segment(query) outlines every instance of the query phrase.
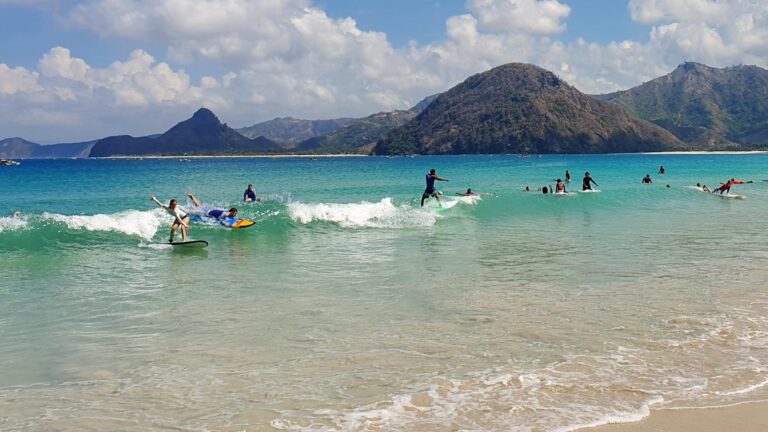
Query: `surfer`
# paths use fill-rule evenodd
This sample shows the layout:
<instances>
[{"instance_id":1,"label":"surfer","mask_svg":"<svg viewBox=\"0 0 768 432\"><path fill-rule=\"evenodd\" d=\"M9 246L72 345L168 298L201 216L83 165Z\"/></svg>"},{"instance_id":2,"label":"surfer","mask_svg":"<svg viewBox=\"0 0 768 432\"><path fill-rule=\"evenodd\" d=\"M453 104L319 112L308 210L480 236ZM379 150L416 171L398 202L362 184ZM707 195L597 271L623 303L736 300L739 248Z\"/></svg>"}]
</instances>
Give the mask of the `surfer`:
<instances>
[{"instance_id":1,"label":"surfer","mask_svg":"<svg viewBox=\"0 0 768 432\"><path fill-rule=\"evenodd\" d=\"M697 183L696 186L697 188L701 188L702 191L707 192L711 192L711 191L706 185L702 185L699 183Z\"/></svg>"},{"instance_id":2,"label":"surfer","mask_svg":"<svg viewBox=\"0 0 768 432\"><path fill-rule=\"evenodd\" d=\"M591 176L589 172L585 172L585 176L584 174L582 189L583 191L592 190L591 184L594 184L595 186L599 186L594 180Z\"/></svg>"},{"instance_id":3,"label":"surfer","mask_svg":"<svg viewBox=\"0 0 768 432\"><path fill-rule=\"evenodd\" d=\"M551 186L543 186L541 190L543 194L547 194L551 192L552 190Z\"/></svg>"},{"instance_id":4,"label":"surfer","mask_svg":"<svg viewBox=\"0 0 768 432\"><path fill-rule=\"evenodd\" d=\"M19 210L13 212L12 217L14 219L20 219L21 217L21 211L17 211Z\"/></svg>"},{"instance_id":5,"label":"surfer","mask_svg":"<svg viewBox=\"0 0 768 432\"><path fill-rule=\"evenodd\" d=\"M162 204L154 195L149 198L158 205L166 210L170 215L174 217L174 221L171 228L169 243L173 243L176 230L181 226L182 237L182 241L187 241L187 229L189 229L190 215L179 207L176 199L171 199L168 205Z\"/></svg>"},{"instance_id":6,"label":"surfer","mask_svg":"<svg viewBox=\"0 0 768 432\"><path fill-rule=\"evenodd\" d=\"M238 209L233 207L227 211L218 209L213 209L208 211L201 215L202 216L213 218L223 225L232 228L239 219L237 216L238 214ZM196 208L202 208L201 202L191 193L187 193L187 195L192 201Z\"/></svg>"},{"instance_id":7,"label":"surfer","mask_svg":"<svg viewBox=\"0 0 768 432\"><path fill-rule=\"evenodd\" d=\"M530 186L527 185L524 190L524 192L530 192L531 190Z\"/></svg>"},{"instance_id":8,"label":"surfer","mask_svg":"<svg viewBox=\"0 0 768 432\"><path fill-rule=\"evenodd\" d=\"M661 166L660 166L659 170L659 174L664 175L666 170L665 169L663 165Z\"/></svg>"},{"instance_id":9,"label":"surfer","mask_svg":"<svg viewBox=\"0 0 768 432\"><path fill-rule=\"evenodd\" d=\"M449 181L448 179L444 179L437 176L435 169L431 169L429 173L426 176L426 188L422 196L421 201L421 207L423 207L425 200L431 197L436 198L438 202L442 205L439 198L439 194L436 190L434 186L434 181Z\"/></svg>"},{"instance_id":10,"label":"surfer","mask_svg":"<svg viewBox=\"0 0 768 432\"><path fill-rule=\"evenodd\" d=\"M565 185L562 181L561 179L557 179L557 181L555 187L555 192L553 193L568 193L566 190Z\"/></svg>"},{"instance_id":11,"label":"surfer","mask_svg":"<svg viewBox=\"0 0 768 432\"><path fill-rule=\"evenodd\" d=\"M568 169L567 171L566 169L565 174L565 179L566 183L570 183L571 181L571 175Z\"/></svg>"},{"instance_id":12,"label":"surfer","mask_svg":"<svg viewBox=\"0 0 768 432\"><path fill-rule=\"evenodd\" d=\"M243 201L247 203L254 202L259 202L262 200L256 196L255 191L252 184L248 184L247 188L244 192L243 197Z\"/></svg>"},{"instance_id":13,"label":"surfer","mask_svg":"<svg viewBox=\"0 0 768 432\"><path fill-rule=\"evenodd\" d=\"M645 184L652 184L652 180L649 174L648 174L642 179L642 183Z\"/></svg>"},{"instance_id":14,"label":"surfer","mask_svg":"<svg viewBox=\"0 0 768 432\"><path fill-rule=\"evenodd\" d=\"M462 196L479 196L479 194L475 193L470 189L469 187L465 193L457 193L457 195Z\"/></svg>"},{"instance_id":15,"label":"surfer","mask_svg":"<svg viewBox=\"0 0 768 432\"><path fill-rule=\"evenodd\" d=\"M726 182L721 184L723 185L713 191L713 193L718 193L722 195L725 194L729 193L732 185L742 184L747 183L752 183L752 181L749 181L745 182L732 178Z\"/></svg>"}]
</instances>

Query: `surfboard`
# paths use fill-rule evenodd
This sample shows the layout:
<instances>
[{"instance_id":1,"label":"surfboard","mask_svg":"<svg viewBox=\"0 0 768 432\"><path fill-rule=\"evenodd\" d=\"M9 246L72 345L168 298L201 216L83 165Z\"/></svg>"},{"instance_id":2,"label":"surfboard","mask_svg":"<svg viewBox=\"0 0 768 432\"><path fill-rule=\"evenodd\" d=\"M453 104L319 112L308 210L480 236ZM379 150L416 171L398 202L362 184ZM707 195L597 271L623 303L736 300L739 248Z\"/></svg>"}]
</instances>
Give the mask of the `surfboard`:
<instances>
[{"instance_id":1,"label":"surfboard","mask_svg":"<svg viewBox=\"0 0 768 432\"><path fill-rule=\"evenodd\" d=\"M746 198L746 196L737 194L725 193L727 194L721 194L717 192L708 192L703 189L703 188L695 186L691 186L691 188L698 191L703 192L725 199L736 199L741 200Z\"/></svg>"},{"instance_id":2,"label":"surfboard","mask_svg":"<svg viewBox=\"0 0 768 432\"><path fill-rule=\"evenodd\" d=\"M582 193L598 193L602 192L601 190L597 189L592 189L588 190L580 190L577 192Z\"/></svg>"},{"instance_id":3,"label":"surfboard","mask_svg":"<svg viewBox=\"0 0 768 432\"><path fill-rule=\"evenodd\" d=\"M256 223L255 221L243 219L240 219L233 224L231 228L233 229L237 229L246 228L255 225Z\"/></svg>"},{"instance_id":4,"label":"surfboard","mask_svg":"<svg viewBox=\"0 0 768 432\"><path fill-rule=\"evenodd\" d=\"M572 194L568 192L554 192L553 195L558 196L569 196Z\"/></svg>"},{"instance_id":5,"label":"surfboard","mask_svg":"<svg viewBox=\"0 0 768 432\"><path fill-rule=\"evenodd\" d=\"M457 205L459 203L458 199L453 201L445 201L441 203L441 205L434 207L431 208L432 211L438 212L442 212L447 210Z\"/></svg>"},{"instance_id":6,"label":"surfboard","mask_svg":"<svg viewBox=\"0 0 768 432\"><path fill-rule=\"evenodd\" d=\"M191 240L193 241L171 242L167 244L175 247L192 248L204 248L208 246L208 242L204 240Z\"/></svg>"}]
</instances>

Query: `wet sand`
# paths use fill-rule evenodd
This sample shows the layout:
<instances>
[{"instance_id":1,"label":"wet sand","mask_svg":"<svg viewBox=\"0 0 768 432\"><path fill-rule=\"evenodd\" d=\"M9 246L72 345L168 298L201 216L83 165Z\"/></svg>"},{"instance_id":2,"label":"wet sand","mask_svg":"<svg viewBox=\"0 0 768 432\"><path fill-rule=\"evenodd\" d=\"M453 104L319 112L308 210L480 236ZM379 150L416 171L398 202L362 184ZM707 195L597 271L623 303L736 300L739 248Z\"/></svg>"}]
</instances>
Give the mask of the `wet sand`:
<instances>
[{"instance_id":1,"label":"wet sand","mask_svg":"<svg viewBox=\"0 0 768 432\"><path fill-rule=\"evenodd\" d=\"M587 432L685 432L689 431L704 432L724 432L728 431L751 432L761 432L768 431L768 401L763 402L745 403L726 407L716 408L663 410L652 410L650 416L639 422L607 425L581 430Z\"/></svg>"}]
</instances>

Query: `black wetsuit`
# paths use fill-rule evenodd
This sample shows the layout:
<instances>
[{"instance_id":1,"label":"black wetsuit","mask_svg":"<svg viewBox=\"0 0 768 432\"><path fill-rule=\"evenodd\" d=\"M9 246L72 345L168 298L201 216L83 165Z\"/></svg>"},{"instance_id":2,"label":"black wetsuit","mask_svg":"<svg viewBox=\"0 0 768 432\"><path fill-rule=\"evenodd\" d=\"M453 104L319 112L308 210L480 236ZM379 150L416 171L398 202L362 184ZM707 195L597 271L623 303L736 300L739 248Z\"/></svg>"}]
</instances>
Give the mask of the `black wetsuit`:
<instances>
[{"instance_id":1,"label":"black wetsuit","mask_svg":"<svg viewBox=\"0 0 768 432\"><path fill-rule=\"evenodd\" d=\"M597 184L591 177L585 176L583 180L583 189L581 190L592 190L591 183L595 184L596 187L597 185Z\"/></svg>"}]
</instances>

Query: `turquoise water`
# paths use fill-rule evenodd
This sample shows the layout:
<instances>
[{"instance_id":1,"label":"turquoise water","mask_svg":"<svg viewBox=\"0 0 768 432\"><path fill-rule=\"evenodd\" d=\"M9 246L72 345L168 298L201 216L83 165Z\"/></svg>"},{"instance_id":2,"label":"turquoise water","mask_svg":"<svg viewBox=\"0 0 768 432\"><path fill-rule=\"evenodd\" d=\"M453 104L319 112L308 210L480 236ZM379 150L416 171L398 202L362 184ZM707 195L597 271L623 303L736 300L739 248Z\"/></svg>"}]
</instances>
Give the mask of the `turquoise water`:
<instances>
[{"instance_id":1,"label":"turquoise water","mask_svg":"<svg viewBox=\"0 0 768 432\"><path fill-rule=\"evenodd\" d=\"M604 156L480 156L389 158L126 160L23 161L22 166L0 168L0 215L22 210L23 218L0 217L0 430L129 430L146 431L377 430L428 431L461 430L516 431L572 430L583 425L640 419L652 407L716 406L768 396L768 283L765 219L768 208L768 155L608 155ZM164 245L171 222L147 197L182 199L188 190L213 207L239 206L241 215L258 221L253 228L232 231L213 224L194 224L190 236L211 243L206 250L180 250ZM497 195L463 199L446 211L417 208L428 169L452 181L438 184L448 202L467 187ZM551 184L570 169L577 190L584 170L590 171L603 192L555 197L521 191ZM699 181L711 187L730 177L756 182L733 187L745 200L725 199L691 189ZM253 205L238 202L249 181L266 202ZM639 183L645 173L654 177L653 186Z\"/></svg>"}]
</instances>

